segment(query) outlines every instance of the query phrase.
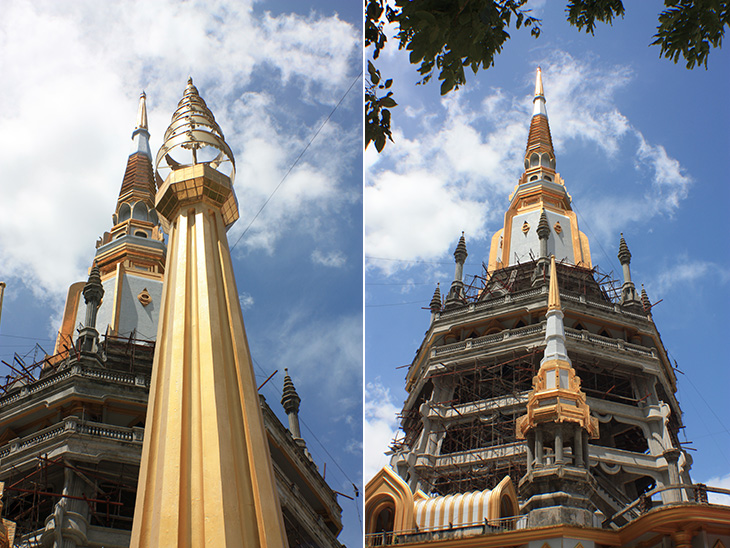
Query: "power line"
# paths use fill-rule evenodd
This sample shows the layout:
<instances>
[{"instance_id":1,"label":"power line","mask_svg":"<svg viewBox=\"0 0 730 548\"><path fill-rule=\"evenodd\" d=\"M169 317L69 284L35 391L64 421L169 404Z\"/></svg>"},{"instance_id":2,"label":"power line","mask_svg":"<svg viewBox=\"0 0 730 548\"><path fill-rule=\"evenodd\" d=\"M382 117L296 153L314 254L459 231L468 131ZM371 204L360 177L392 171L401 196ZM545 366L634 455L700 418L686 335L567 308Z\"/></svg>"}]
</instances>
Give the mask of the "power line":
<instances>
[{"instance_id":1,"label":"power line","mask_svg":"<svg viewBox=\"0 0 730 548\"><path fill-rule=\"evenodd\" d=\"M342 96L339 101L332 110L321 125L313 135L307 144L297 157L278 184L268 197L245 229L230 249L232 251L237 245L275 194L282 185L288 176L308 149L312 143L331 118L334 113L338 108L352 89L354 85L361 77L363 73L362 69L352 82L347 90Z\"/></svg>"},{"instance_id":2,"label":"power line","mask_svg":"<svg viewBox=\"0 0 730 548\"><path fill-rule=\"evenodd\" d=\"M349 482L355 486L355 482L351 479L337 461L327 450L323 443L318 439L316 435L301 416L299 419L300 423L304 425L322 449L330 458L335 465ZM265 371L252 354L251 358L258 368L261 374L266 375ZM282 395L277 385L271 385L278 395Z\"/></svg>"},{"instance_id":3,"label":"power line","mask_svg":"<svg viewBox=\"0 0 730 548\"><path fill-rule=\"evenodd\" d=\"M32 340L41 341L50 341L55 340L51 338L47 338L31 337L14 335L4 334L0 334L0 337L4 337L20 339Z\"/></svg>"}]
</instances>

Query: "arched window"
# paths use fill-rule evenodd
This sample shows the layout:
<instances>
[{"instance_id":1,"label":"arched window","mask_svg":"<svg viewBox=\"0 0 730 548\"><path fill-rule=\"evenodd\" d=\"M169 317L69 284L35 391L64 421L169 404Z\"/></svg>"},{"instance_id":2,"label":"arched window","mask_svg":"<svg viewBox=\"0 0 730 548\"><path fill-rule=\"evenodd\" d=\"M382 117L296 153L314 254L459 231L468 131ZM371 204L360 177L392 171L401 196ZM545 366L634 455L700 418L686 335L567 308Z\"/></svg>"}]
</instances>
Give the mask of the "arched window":
<instances>
[{"instance_id":1,"label":"arched window","mask_svg":"<svg viewBox=\"0 0 730 548\"><path fill-rule=\"evenodd\" d=\"M148 219L148 211L147 207L142 201L135 203L132 212L132 218L140 220L147 221Z\"/></svg>"},{"instance_id":2,"label":"arched window","mask_svg":"<svg viewBox=\"0 0 730 548\"><path fill-rule=\"evenodd\" d=\"M129 219L131 215L131 211L130 207L127 203L123 203L119 208L118 215L118 220L120 223L125 221Z\"/></svg>"},{"instance_id":3,"label":"arched window","mask_svg":"<svg viewBox=\"0 0 730 548\"><path fill-rule=\"evenodd\" d=\"M376 516L375 529L373 532L377 533L384 532L392 532L394 528L395 511L393 504L389 504L381 508Z\"/></svg>"},{"instance_id":4,"label":"arched window","mask_svg":"<svg viewBox=\"0 0 730 548\"><path fill-rule=\"evenodd\" d=\"M393 544L393 534L395 530L395 502L391 496L385 496L383 499L376 503L374 511L369 519L367 519L366 532L366 546L385 546Z\"/></svg>"},{"instance_id":5,"label":"arched window","mask_svg":"<svg viewBox=\"0 0 730 548\"><path fill-rule=\"evenodd\" d=\"M144 231L140 230L136 230L134 234L135 236L144 238L148 238L148 234Z\"/></svg>"}]
</instances>

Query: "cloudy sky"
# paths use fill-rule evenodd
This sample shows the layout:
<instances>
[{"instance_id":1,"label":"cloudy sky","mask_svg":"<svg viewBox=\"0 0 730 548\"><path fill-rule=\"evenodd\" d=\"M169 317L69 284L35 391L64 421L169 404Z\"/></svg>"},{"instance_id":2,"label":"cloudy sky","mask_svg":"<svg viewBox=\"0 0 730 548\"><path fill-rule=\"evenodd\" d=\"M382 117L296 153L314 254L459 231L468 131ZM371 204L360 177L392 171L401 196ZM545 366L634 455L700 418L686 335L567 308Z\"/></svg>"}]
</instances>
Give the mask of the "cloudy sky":
<instances>
[{"instance_id":1,"label":"cloudy sky","mask_svg":"<svg viewBox=\"0 0 730 548\"><path fill-rule=\"evenodd\" d=\"M453 251L463 230L469 253L465 268L466 279L482 273L482 262L488 259L490 236L502 226L509 195L520 175L532 108L535 69L541 65L558 170L565 181L582 229L589 237L594 265L618 279L622 271L616 256L622 231L632 253L632 277L637 284L644 284L655 307L652 311L664 343L680 370L678 396L684 412L681 440L692 442L693 480L730 485L730 432L725 419L730 413L726 390L730 380L723 344L728 332L725 306L730 300L730 246L727 205L730 193L724 168L730 147L727 67L730 63L727 51L712 51L708 69L689 70L659 58L659 48L650 46L662 2L627 2L627 14L611 27L599 26L594 37L581 34L564 20L565 2L532 2L535 15L543 19L542 36L537 40L517 29L492 68L475 76L467 70L467 86L441 99L438 81L416 87L417 75L404 54L389 47L378 64L384 78L394 78L394 139L379 156L372 148L365 153L366 279L366 332L365 481L389 460L383 455L397 428L394 414L403 407L405 367L411 362L429 323L428 305L437 282L447 289L454 275Z\"/></svg>"},{"instance_id":2,"label":"cloudy sky","mask_svg":"<svg viewBox=\"0 0 730 548\"><path fill-rule=\"evenodd\" d=\"M87 276L97 238L109 228L130 147L140 91L147 92L152 151L156 151L190 75L216 117L237 159L236 190L242 217L228 234L258 381L279 370L261 392L283 419L279 404L284 367L288 367L302 400L300 414L309 449L333 488L352 497L354 482L362 492L362 245L361 4L357 2L225 1L186 2L151 0L100 4L94 0L58 3L50 1L15 1L4 6L0 29L0 65L2 72L0 130L0 280L7 282L0 332L0 358L11 362L14 351L32 361L35 342L51 352L68 285ZM354 547L360 544L360 515L354 503L340 496L345 526L339 540ZM249 224L341 99L339 106L253 224Z\"/></svg>"}]
</instances>

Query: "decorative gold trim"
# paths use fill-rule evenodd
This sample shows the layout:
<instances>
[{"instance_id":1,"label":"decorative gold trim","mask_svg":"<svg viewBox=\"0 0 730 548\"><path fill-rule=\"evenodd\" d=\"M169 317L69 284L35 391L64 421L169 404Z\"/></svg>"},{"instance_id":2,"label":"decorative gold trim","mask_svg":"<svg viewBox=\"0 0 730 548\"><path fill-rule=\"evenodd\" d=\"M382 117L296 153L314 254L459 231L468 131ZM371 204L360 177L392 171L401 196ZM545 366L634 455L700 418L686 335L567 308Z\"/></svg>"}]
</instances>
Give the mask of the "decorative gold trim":
<instances>
[{"instance_id":1,"label":"decorative gold trim","mask_svg":"<svg viewBox=\"0 0 730 548\"><path fill-rule=\"evenodd\" d=\"M553 228L557 234L560 234L562 232L562 228L559 221L556 221Z\"/></svg>"},{"instance_id":2,"label":"decorative gold trim","mask_svg":"<svg viewBox=\"0 0 730 548\"><path fill-rule=\"evenodd\" d=\"M395 512L394 525L394 531L401 531L410 530L415 526L414 505L414 496L410 488L397 473L388 466L381 469L365 486L365 515L366 533L371 533L375 527L375 519L384 505L393 504Z\"/></svg>"},{"instance_id":3,"label":"decorative gold trim","mask_svg":"<svg viewBox=\"0 0 730 548\"><path fill-rule=\"evenodd\" d=\"M525 235L529 232L530 228L530 227L529 223L525 220L522 226L522 231Z\"/></svg>"}]
</instances>

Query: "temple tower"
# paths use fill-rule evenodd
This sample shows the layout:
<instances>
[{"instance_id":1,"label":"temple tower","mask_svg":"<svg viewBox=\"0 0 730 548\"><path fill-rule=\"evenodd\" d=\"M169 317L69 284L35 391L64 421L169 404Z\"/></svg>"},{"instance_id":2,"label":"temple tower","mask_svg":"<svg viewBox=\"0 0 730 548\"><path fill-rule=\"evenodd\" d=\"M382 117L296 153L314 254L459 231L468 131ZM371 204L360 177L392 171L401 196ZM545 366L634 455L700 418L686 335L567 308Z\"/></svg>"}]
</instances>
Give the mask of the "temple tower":
<instances>
[{"instance_id":1,"label":"temple tower","mask_svg":"<svg viewBox=\"0 0 730 548\"><path fill-rule=\"evenodd\" d=\"M155 206L156 182L152 167L152 155L150 151L146 103L146 95L143 91L140 97L135 129L132 134L132 149L128 159L112 221L112 228L97 241L94 263L97 267L105 298L98 308L96 319L96 330L100 333L135 339L154 340L159 319L166 254L166 246ZM77 282L69 288L62 324L56 344L56 353L71 346L77 327L85 325L86 305L82 296L85 282Z\"/></svg>"},{"instance_id":2,"label":"temple tower","mask_svg":"<svg viewBox=\"0 0 730 548\"><path fill-rule=\"evenodd\" d=\"M454 496L497 489L508 475L515 487L522 481L519 497L520 513L527 515L551 505L573 504L576 514L559 518L570 524L594 524L593 512L616 517L611 523L620 526L638 515L635 507L620 513L640 496L654 488L667 488L655 497L665 503L687 500L691 495L677 485L689 483L690 456L681 448L678 437L683 420L676 396L676 377L650 313L651 306L643 291L637 302L630 274L628 249L623 239L618 253L625 272L622 289L604 286L591 257L588 239L581 231L563 179L556 170L556 157L552 141L541 74L538 68L523 171L509 200L502 227L493 235L483 285L443 304L438 289L429 305L430 325L405 378L407 395L401 414L401 432L393 443L390 467L414 497ZM574 405L540 418L555 390ZM465 264L457 257L457 269L450 296L464 289L459 284ZM561 503L558 499L561 485L568 495ZM579 420L568 413L567 408L581 416ZM524 424L519 417L532 417Z\"/></svg>"},{"instance_id":3,"label":"temple tower","mask_svg":"<svg viewBox=\"0 0 730 548\"><path fill-rule=\"evenodd\" d=\"M233 186L234 158L215 119L190 79L173 117L156 160L158 170L164 160L171 170L156 196L156 208L169 227L169 253L153 371L131 546L183 546L278 547L287 545L260 406L225 231L239 217Z\"/></svg>"}]
</instances>

